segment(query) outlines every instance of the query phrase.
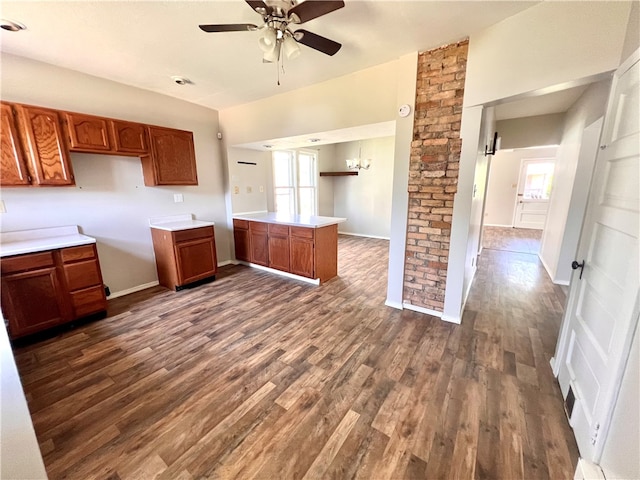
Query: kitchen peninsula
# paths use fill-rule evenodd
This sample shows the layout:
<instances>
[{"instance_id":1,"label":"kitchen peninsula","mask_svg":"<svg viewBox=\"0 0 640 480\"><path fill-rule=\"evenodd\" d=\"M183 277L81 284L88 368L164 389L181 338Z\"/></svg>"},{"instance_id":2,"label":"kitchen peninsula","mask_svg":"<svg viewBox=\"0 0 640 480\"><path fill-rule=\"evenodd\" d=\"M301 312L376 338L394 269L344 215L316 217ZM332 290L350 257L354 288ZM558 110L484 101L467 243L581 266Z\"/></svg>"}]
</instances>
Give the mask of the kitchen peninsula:
<instances>
[{"instance_id":1,"label":"kitchen peninsula","mask_svg":"<svg viewBox=\"0 0 640 480\"><path fill-rule=\"evenodd\" d=\"M270 212L263 213L237 214L233 216L235 255L237 260L248 265L280 273L317 284L324 283L337 275L337 224L346 221L346 218L318 216L308 216L292 215Z\"/></svg>"}]
</instances>

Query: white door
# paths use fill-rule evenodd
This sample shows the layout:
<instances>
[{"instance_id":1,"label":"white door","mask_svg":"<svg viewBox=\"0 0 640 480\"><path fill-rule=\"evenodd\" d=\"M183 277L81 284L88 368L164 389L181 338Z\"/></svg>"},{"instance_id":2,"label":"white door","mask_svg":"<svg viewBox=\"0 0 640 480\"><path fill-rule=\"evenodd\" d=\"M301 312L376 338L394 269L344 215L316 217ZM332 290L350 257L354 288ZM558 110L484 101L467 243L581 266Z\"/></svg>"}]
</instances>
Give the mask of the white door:
<instances>
[{"instance_id":1,"label":"white door","mask_svg":"<svg viewBox=\"0 0 640 480\"><path fill-rule=\"evenodd\" d=\"M554 369L565 397L568 415L582 456L598 464L601 455L634 330L639 316L639 291L640 173L639 96L640 88L638 54L634 55L635 63L628 61L617 71L613 82L600 150L597 158L589 200L576 260L584 264L583 271L579 266L573 273L566 310L554 362Z\"/></svg>"},{"instance_id":2,"label":"white door","mask_svg":"<svg viewBox=\"0 0 640 480\"><path fill-rule=\"evenodd\" d=\"M528 159L522 161L518 185L517 200L514 221L514 228L544 229L548 208L553 178L554 163L554 159Z\"/></svg>"}]
</instances>

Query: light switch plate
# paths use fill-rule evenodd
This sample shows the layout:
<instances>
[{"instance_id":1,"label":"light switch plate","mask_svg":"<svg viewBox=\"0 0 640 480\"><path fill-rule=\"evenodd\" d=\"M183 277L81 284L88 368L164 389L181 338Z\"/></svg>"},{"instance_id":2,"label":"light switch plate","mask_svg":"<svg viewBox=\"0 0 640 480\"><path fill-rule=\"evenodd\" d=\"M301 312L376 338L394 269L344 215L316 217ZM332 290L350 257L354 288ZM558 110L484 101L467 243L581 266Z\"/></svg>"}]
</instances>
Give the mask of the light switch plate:
<instances>
[{"instance_id":1,"label":"light switch plate","mask_svg":"<svg viewBox=\"0 0 640 480\"><path fill-rule=\"evenodd\" d=\"M182 203L184 200L183 194L174 194L174 203Z\"/></svg>"},{"instance_id":2,"label":"light switch plate","mask_svg":"<svg viewBox=\"0 0 640 480\"><path fill-rule=\"evenodd\" d=\"M250 194L251 192L252 194L252 188L251 186L247 186L246 189L246 193Z\"/></svg>"},{"instance_id":3,"label":"light switch plate","mask_svg":"<svg viewBox=\"0 0 640 480\"><path fill-rule=\"evenodd\" d=\"M239 194L239 190L240 191L238 186L234 186L234 194Z\"/></svg>"},{"instance_id":4,"label":"light switch plate","mask_svg":"<svg viewBox=\"0 0 640 480\"><path fill-rule=\"evenodd\" d=\"M262 186L259 186L259 191L260 193L264 193L264 186L260 185Z\"/></svg>"}]
</instances>

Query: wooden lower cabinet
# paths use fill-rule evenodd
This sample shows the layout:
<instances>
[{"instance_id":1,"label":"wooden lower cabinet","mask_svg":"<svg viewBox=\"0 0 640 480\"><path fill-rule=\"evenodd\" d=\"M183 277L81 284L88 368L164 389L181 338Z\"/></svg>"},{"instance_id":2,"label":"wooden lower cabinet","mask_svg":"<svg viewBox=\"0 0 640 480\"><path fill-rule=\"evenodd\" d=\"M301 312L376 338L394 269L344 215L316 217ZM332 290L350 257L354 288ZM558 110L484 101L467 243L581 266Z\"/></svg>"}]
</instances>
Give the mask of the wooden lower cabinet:
<instances>
[{"instance_id":1,"label":"wooden lower cabinet","mask_svg":"<svg viewBox=\"0 0 640 480\"><path fill-rule=\"evenodd\" d=\"M250 248L250 261L253 263L264 266L269 266L269 249L268 226L266 223L258 222L249 222Z\"/></svg>"},{"instance_id":2,"label":"wooden lower cabinet","mask_svg":"<svg viewBox=\"0 0 640 480\"><path fill-rule=\"evenodd\" d=\"M167 288L178 290L192 283L207 279L214 279L217 272L217 260L214 230L213 226L209 226L177 231L170 231L152 228L152 235L159 283Z\"/></svg>"},{"instance_id":3,"label":"wooden lower cabinet","mask_svg":"<svg viewBox=\"0 0 640 480\"><path fill-rule=\"evenodd\" d=\"M318 228L292 226L234 219L234 236L236 255L236 259L265 266L312 279L319 279L321 283L337 276L337 224Z\"/></svg>"},{"instance_id":4,"label":"wooden lower cabinet","mask_svg":"<svg viewBox=\"0 0 640 480\"><path fill-rule=\"evenodd\" d=\"M95 244L1 258L1 297L3 314L8 325L11 338L16 338L31 334L92 314L106 311L107 303Z\"/></svg>"}]
</instances>

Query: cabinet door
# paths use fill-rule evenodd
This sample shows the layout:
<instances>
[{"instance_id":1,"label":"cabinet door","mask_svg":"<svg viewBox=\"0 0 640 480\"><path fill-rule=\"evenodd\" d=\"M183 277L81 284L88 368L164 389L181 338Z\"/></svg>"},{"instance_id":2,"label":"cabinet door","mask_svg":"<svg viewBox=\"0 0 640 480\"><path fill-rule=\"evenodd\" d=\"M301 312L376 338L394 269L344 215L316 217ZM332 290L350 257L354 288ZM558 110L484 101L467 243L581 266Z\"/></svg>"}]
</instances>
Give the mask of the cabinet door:
<instances>
[{"instance_id":1,"label":"cabinet door","mask_svg":"<svg viewBox=\"0 0 640 480\"><path fill-rule=\"evenodd\" d=\"M1 162L0 167L0 185L5 186L30 185L30 180L26 166L25 159L18 135L15 115L11 105L4 103L0 103L1 110L0 139L1 147L0 158Z\"/></svg>"},{"instance_id":2,"label":"cabinet door","mask_svg":"<svg viewBox=\"0 0 640 480\"><path fill-rule=\"evenodd\" d=\"M198 185L192 132L156 127L148 127L150 147L150 155L142 157L144 180L146 186L163 185Z\"/></svg>"},{"instance_id":3,"label":"cabinet door","mask_svg":"<svg viewBox=\"0 0 640 480\"><path fill-rule=\"evenodd\" d=\"M179 285L183 285L215 275L217 270L217 262L215 250L215 243L214 236L177 243L175 246L175 252L177 264L178 276L178 281Z\"/></svg>"},{"instance_id":4,"label":"cabinet door","mask_svg":"<svg viewBox=\"0 0 640 480\"><path fill-rule=\"evenodd\" d=\"M20 125L25 136L25 141L28 152L28 161L33 171L34 183L41 185L74 185L74 180L67 148L64 139L61 125L57 111L42 108L23 105L16 105Z\"/></svg>"},{"instance_id":5,"label":"cabinet door","mask_svg":"<svg viewBox=\"0 0 640 480\"><path fill-rule=\"evenodd\" d=\"M315 278L314 251L314 244L313 240L306 239L292 236L290 240L290 272L304 277Z\"/></svg>"},{"instance_id":6,"label":"cabinet door","mask_svg":"<svg viewBox=\"0 0 640 480\"><path fill-rule=\"evenodd\" d=\"M38 331L64 322L69 319L66 307L64 303L65 299L57 273L56 266L2 276L2 307L4 315L9 323L10 334L14 338Z\"/></svg>"},{"instance_id":7,"label":"cabinet door","mask_svg":"<svg viewBox=\"0 0 640 480\"><path fill-rule=\"evenodd\" d=\"M70 150L85 152L93 152L104 153L112 150L109 138L109 132L107 119L99 117L75 113L64 113L65 124L68 132L69 146Z\"/></svg>"},{"instance_id":8,"label":"cabinet door","mask_svg":"<svg viewBox=\"0 0 640 480\"><path fill-rule=\"evenodd\" d=\"M268 266L269 258L269 245L267 232L255 232L250 230L250 242L251 252L250 259L251 263L260 264L258 265Z\"/></svg>"},{"instance_id":9,"label":"cabinet door","mask_svg":"<svg viewBox=\"0 0 640 480\"><path fill-rule=\"evenodd\" d=\"M115 150L120 153L144 154L148 153L147 142L146 126L141 124L116 120L112 120L111 123L113 135L113 139L115 144Z\"/></svg>"},{"instance_id":10,"label":"cabinet door","mask_svg":"<svg viewBox=\"0 0 640 480\"><path fill-rule=\"evenodd\" d=\"M290 257L289 236L269 236L269 267L288 272L290 268Z\"/></svg>"},{"instance_id":11,"label":"cabinet door","mask_svg":"<svg viewBox=\"0 0 640 480\"><path fill-rule=\"evenodd\" d=\"M235 255L236 259L239 260L249 262L250 260L250 248L249 231L245 229L234 228L234 233Z\"/></svg>"}]
</instances>

